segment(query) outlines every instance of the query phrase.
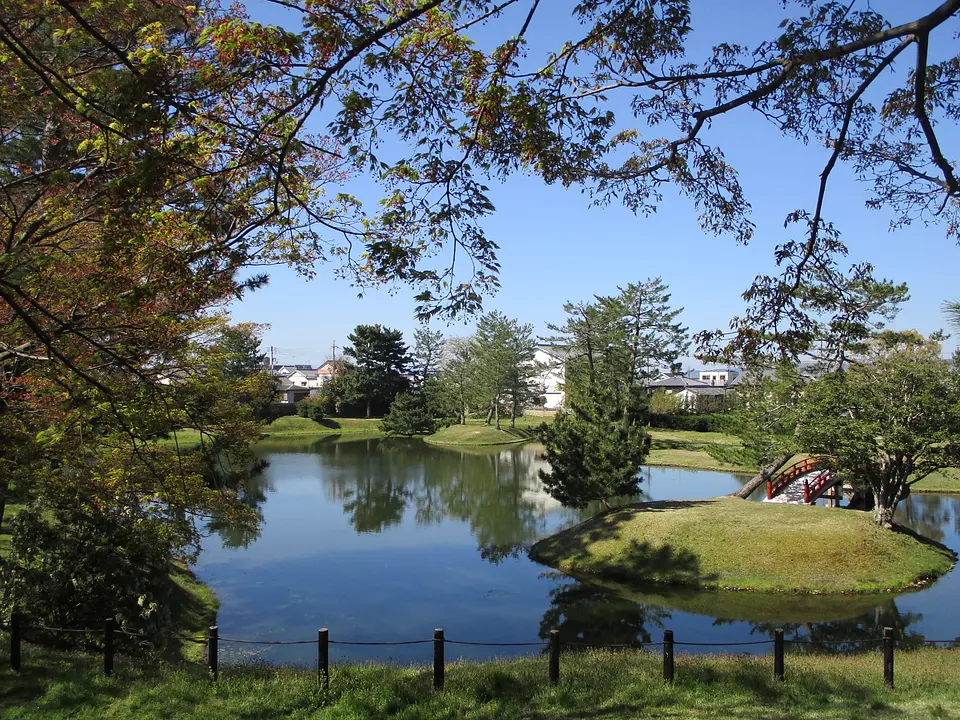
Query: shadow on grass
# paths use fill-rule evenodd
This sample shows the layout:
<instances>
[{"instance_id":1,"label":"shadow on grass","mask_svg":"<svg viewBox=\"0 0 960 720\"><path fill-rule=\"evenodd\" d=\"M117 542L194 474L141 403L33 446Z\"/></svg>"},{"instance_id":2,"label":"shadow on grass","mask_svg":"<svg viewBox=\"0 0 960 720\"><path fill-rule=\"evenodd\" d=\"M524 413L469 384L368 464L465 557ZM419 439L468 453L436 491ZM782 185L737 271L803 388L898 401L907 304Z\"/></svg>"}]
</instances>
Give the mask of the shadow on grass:
<instances>
[{"instance_id":1,"label":"shadow on grass","mask_svg":"<svg viewBox=\"0 0 960 720\"><path fill-rule=\"evenodd\" d=\"M921 534L904 525L894 525L891 529L895 532L906 535L920 543L936 549L952 558L956 562L958 558L957 552L945 545L931 538Z\"/></svg>"},{"instance_id":2,"label":"shadow on grass","mask_svg":"<svg viewBox=\"0 0 960 720\"><path fill-rule=\"evenodd\" d=\"M574 572L595 574L611 578L635 582L639 579L659 584L696 586L716 580L716 576L701 574L699 558L687 549L675 549L669 544L657 547L632 539L624 542L624 548L607 559L595 557L592 552L592 545L599 541L616 542L622 538L622 525L635 522L643 523L642 514L685 509L699 505L711 504L711 500L686 500L645 503L611 509L581 524L539 541L530 550L529 556L535 561L557 568L564 567Z\"/></svg>"}]
</instances>

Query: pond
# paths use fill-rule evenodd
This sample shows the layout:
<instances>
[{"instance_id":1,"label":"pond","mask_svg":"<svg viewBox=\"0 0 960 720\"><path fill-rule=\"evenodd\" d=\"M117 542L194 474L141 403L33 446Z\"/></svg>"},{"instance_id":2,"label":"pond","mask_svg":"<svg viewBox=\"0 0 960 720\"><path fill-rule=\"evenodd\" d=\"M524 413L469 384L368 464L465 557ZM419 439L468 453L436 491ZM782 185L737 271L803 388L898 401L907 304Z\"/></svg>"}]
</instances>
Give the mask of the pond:
<instances>
[{"instance_id":1,"label":"pond","mask_svg":"<svg viewBox=\"0 0 960 720\"><path fill-rule=\"evenodd\" d=\"M529 560L523 549L538 538L597 513L598 507L579 512L563 508L542 491L536 471L544 465L534 446L470 450L438 448L417 440L342 440L330 437L318 440L268 441L257 446L268 466L245 493L262 517L262 533L254 538L229 527L213 527L198 561L197 573L220 596L220 637L255 640L308 640L328 626L331 640L366 642L428 639L441 626L449 639L493 643L542 642L556 628L565 641L635 645L661 639L663 629L673 629L677 641L728 643L770 639L776 626L785 628L788 638L827 642L877 638L885 625L895 627L904 643L950 639L960 635L955 609L960 598L960 573L952 572L922 591L899 595L833 597L628 589L582 583ZM750 476L666 468L644 468L641 500L705 499L741 488ZM915 495L901 508L898 521L955 549L960 548L960 495ZM332 644L331 659L428 662L430 645L377 646ZM257 646L222 643L225 661L256 657L273 662L313 663L317 649L310 645ZM447 649L448 657L481 658L533 653L538 647L461 646ZM735 650L769 652L769 646L743 646ZM856 643L828 647L848 650L864 647ZM720 648L694 647L683 650L716 651Z\"/></svg>"}]
</instances>

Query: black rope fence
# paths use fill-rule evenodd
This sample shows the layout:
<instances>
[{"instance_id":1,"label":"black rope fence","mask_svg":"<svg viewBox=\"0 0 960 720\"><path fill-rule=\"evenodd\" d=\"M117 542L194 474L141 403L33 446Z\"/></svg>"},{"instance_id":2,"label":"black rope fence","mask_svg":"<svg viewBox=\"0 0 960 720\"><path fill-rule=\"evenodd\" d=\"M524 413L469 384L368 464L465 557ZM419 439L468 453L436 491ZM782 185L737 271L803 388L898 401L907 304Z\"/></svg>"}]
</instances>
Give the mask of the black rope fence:
<instances>
[{"instance_id":1,"label":"black rope fence","mask_svg":"<svg viewBox=\"0 0 960 720\"><path fill-rule=\"evenodd\" d=\"M442 628L435 629L433 638L395 641L355 641L330 639L328 629L321 627L315 639L291 640L256 640L219 637L218 626L211 626L203 636L173 635L174 639L206 645L206 662L211 678L217 679L219 669L219 643L267 646L317 645L318 680L326 688L329 684L329 645L356 646L412 646L432 643L434 647L434 687L438 690L444 686L444 645L484 647L543 647L548 649L550 683L558 683L560 676L560 658L563 648L626 649L662 648L664 682L674 682L674 650L675 646L728 648L773 645L774 678L784 680L784 649L787 644L813 647L881 645L882 650L884 683L892 689L894 681L894 652L896 644L893 628L885 627L881 638L859 638L836 640L785 639L783 629L775 629L773 639L749 641L719 642L675 641L673 631L665 630L663 640L637 643L597 643L585 641L562 641L558 630L551 630L548 641L528 642L493 642L446 639ZM130 637L148 638L146 633L117 628L114 618L106 619L102 628L69 628L41 625L26 626L20 612L13 612L9 625L0 625L10 636L10 668L18 673L22 669L21 646L26 631L37 630L54 633L102 635L103 667L105 675L112 675L114 660L114 635L119 634ZM921 639L912 641L919 645L960 647L960 638L943 640Z\"/></svg>"}]
</instances>

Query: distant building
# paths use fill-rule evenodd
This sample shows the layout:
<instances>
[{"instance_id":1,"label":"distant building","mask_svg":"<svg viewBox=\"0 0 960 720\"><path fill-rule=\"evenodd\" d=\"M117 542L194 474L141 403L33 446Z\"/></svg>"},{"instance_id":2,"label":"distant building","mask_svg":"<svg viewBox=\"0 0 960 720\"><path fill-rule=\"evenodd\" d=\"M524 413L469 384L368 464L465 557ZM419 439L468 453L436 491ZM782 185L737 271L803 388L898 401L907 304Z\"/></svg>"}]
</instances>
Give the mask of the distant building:
<instances>
[{"instance_id":1,"label":"distant building","mask_svg":"<svg viewBox=\"0 0 960 720\"><path fill-rule=\"evenodd\" d=\"M543 393L545 400L543 409L556 410L563 406L565 394L563 388L565 368L566 361L570 354L569 348L552 345L538 345L535 350L534 361L544 367L538 380L544 389Z\"/></svg>"},{"instance_id":2,"label":"distant building","mask_svg":"<svg viewBox=\"0 0 960 720\"><path fill-rule=\"evenodd\" d=\"M739 371L734 369L726 368L728 369L721 369L705 370L699 371L699 380L711 386L718 387L724 387L728 385L740 375Z\"/></svg>"},{"instance_id":3,"label":"distant building","mask_svg":"<svg viewBox=\"0 0 960 720\"><path fill-rule=\"evenodd\" d=\"M327 378L321 379L318 370L311 365L303 364L296 364L292 365L274 365L268 370L280 379L281 383L279 392L281 403L295 403L309 396L311 392L317 390Z\"/></svg>"}]
</instances>

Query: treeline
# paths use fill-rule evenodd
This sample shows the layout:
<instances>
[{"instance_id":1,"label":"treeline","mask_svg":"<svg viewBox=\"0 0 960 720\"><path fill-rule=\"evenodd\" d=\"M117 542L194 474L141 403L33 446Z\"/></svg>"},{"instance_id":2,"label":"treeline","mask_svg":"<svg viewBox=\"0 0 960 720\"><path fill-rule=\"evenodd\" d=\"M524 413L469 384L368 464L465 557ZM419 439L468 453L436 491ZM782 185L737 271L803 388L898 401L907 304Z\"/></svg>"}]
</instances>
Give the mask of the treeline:
<instances>
[{"instance_id":1,"label":"treeline","mask_svg":"<svg viewBox=\"0 0 960 720\"><path fill-rule=\"evenodd\" d=\"M442 333L424 328L416 330L412 347L405 342L401 331L376 325L358 325L348 337L350 344L344 348L344 358L336 363L336 374L300 406L300 414L317 419L327 415L374 417L384 415L384 429L391 433L408 435L434 431L438 422L465 423L469 416L478 415L499 429L507 417L512 427L526 406L542 404L543 389L540 380L544 366L535 361L536 343L532 327L494 310L480 317L474 334L468 337L444 338Z\"/></svg>"}]
</instances>

